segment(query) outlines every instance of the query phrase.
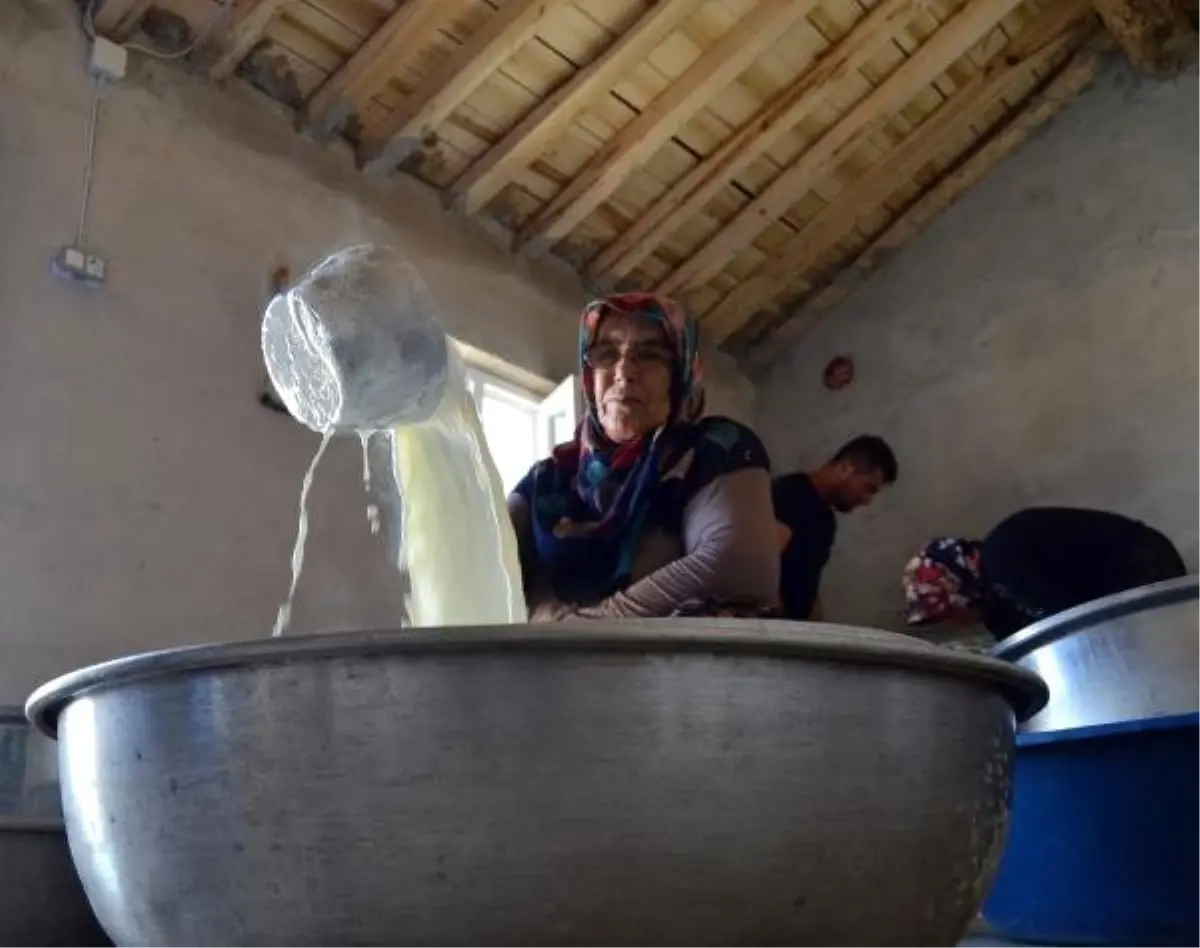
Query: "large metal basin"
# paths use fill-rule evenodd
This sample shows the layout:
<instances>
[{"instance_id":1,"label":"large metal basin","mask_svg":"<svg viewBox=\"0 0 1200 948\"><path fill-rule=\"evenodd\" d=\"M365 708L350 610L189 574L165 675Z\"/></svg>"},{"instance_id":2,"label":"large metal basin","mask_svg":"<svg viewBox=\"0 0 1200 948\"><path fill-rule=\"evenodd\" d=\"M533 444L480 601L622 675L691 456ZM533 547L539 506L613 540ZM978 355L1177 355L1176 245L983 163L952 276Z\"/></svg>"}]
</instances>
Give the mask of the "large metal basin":
<instances>
[{"instance_id":1,"label":"large metal basin","mask_svg":"<svg viewBox=\"0 0 1200 948\"><path fill-rule=\"evenodd\" d=\"M1046 698L1043 684L1028 671L986 658L955 654L894 634L780 623L694 620L324 635L171 651L131 658L77 672L42 687L27 705L33 721L60 741L61 784L73 855L97 915L117 943L130 945L663 944L954 944L976 913L1002 847L1009 796L1015 714L1034 712Z\"/></svg>"},{"instance_id":2,"label":"large metal basin","mask_svg":"<svg viewBox=\"0 0 1200 948\"><path fill-rule=\"evenodd\" d=\"M91 911L71 859L61 812L53 743L31 728L19 709L0 708L0 907L0 945L102 945L109 944Z\"/></svg>"},{"instance_id":3,"label":"large metal basin","mask_svg":"<svg viewBox=\"0 0 1200 948\"><path fill-rule=\"evenodd\" d=\"M1043 710L1026 720L1021 729L1030 733L1067 730L1196 712L1200 706L1200 690L1196 671L1200 653L1200 582L1192 575L1145 586L1088 603L1037 623L998 644L990 654L1038 673L1049 686L1051 698Z\"/></svg>"}]
</instances>

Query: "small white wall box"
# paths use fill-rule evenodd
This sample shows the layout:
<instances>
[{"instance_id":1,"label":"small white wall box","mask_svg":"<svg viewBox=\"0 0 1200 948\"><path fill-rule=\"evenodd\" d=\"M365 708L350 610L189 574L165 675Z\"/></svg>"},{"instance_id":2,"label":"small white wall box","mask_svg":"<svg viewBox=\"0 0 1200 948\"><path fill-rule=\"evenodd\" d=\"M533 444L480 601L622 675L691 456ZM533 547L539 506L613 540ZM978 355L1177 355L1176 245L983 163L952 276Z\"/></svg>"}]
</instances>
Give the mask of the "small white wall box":
<instances>
[{"instance_id":1,"label":"small white wall box","mask_svg":"<svg viewBox=\"0 0 1200 948\"><path fill-rule=\"evenodd\" d=\"M111 80L120 80L125 76L128 56L126 48L101 36L96 36L92 44L89 68L93 75Z\"/></svg>"},{"instance_id":2,"label":"small white wall box","mask_svg":"<svg viewBox=\"0 0 1200 948\"><path fill-rule=\"evenodd\" d=\"M88 253L76 247L63 246L52 259L52 270L55 275L79 282L96 285L104 283L107 275L105 260L97 255Z\"/></svg>"}]
</instances>

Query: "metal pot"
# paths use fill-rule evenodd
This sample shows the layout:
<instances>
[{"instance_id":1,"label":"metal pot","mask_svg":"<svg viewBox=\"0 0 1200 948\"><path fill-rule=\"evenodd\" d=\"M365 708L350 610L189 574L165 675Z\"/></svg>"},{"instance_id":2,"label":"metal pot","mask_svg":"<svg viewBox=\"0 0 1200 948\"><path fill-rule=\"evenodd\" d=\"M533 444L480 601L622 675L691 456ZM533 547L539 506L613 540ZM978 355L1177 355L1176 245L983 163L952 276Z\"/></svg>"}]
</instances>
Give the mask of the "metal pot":
<instances>
[{"instance_id":1,"label":"metal pot","mask_svg":"<svg viewBox=\"0 0 1200 948\"><path fill-rule=\"evenodd\" d=\"M995 932L1024 944L1110 946L1200 944L1200 872L1195 843L1200 834L1197 801L1200 796L1197 713L1122 723L1018 735L1014 772L1015 789L1007 846L983 912Z\"/></svg>"},{"instance_id":2,"label":"metal pot","mask_svg":"<svg viewBox=\"0 0 1200 948\"><path fill-rule=\"evenodd\" d=\"M53 743L32 728L19 709L0 708L0 864L3 868L3 880L0 884L0 945L105 945L109 943L93 915L70 857L58 790Z\"/></svg>"},{"instance_id":3,"label":"metal pot","mask_svg":"<svg viewBox=\"0 0 1200 948\"><path fill-rule=\"evenodd\" d=\"M57 774L57 750L53 741L31 727L21 708L0 706L0 816L28 819L61 821L62 813Z\"/></svg>"},{"instance_id":4,"label":"metal pot","mask_svg":"<svg viewBox=\"0 0 1200 948\"><path fill-rule=\"evenodd\" d=\"M997 645L990 654L1038 673L1049 686L1051 699L1044 709L1025 722L1021 730L1032 733L1065 730L1196 712L1200 704L1196 670L1200 655L1197 630L1200 623L1200 582L1193 575L1141 587L1091 602L1036 623Z\"/></svg>"},{"instance_id":5,"label":"metal pot","mask_svg":"<svg viewBox=\"0 0 1200 948\"><path fill-rule=\"evenodd\" d=\"M73 865L62 822L0 817L0 865L4 866L3 880L0 884L0 945L77 946L101 946L111 944L92 913Z\"/></svg>"},{"instance_id":6,"label":"metal pot","mask_svg":"<svg viewBox=\"0 0 1200 948\"><path fill-rule=\"evenodd\" d=\"M333 634L193 648L138 656L76 672L38 689L27 706L32 720L58 738L65 813L75 859L98 916L117 943L130 945L363 944L954 944L976 913L1003 845L1015 717L1038 710L1046 694L1035 674L987 658L951 653L893 634L776 622L678 620Z\"/></svg>"}]
</instances>

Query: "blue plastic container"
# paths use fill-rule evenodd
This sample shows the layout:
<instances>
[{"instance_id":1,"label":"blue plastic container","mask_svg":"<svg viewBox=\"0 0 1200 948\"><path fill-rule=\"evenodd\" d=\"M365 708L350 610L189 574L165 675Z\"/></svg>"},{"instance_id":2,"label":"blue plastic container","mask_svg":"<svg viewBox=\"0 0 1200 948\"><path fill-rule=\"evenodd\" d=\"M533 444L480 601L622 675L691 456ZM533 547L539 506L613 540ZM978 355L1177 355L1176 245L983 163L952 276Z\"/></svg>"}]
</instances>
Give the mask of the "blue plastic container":
<instances>
[{"instance_id":1,"label":"blue plastic container","mask_svg":"<svg viewBox=\"0 0 1200 948\"><path fill-rule=\"evenodd\" d=\"M1077 729L1018 736L1014 776L1014 796L1008 844L984 910L985 919L997 934L1024 942L1061 945L1200 945L1200 754L1200 715L1193 713Z\"/></svg>"}]
</instances>

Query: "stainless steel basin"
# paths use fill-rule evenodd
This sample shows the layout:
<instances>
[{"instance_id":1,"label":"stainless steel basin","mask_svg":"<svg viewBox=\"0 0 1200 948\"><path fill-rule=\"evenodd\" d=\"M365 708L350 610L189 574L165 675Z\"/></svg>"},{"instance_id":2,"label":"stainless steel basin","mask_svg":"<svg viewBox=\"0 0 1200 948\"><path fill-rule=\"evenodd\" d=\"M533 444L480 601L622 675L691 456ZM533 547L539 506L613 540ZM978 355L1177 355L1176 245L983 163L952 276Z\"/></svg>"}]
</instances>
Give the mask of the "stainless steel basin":
<instances>
[{"instance_id":1,"label":"stainless steel basin","mask_svg":"<svg viewBox=\"0 0 1200 948\"><path fill-rule=\"evenodd\" d=\"M61 814L53 743L32 729L19 709L0 708L0 868L0 945L105 945L109 943L92 913L70 856L66 833Z\"/></svg>"},{"instance_id":2,"label":"stainless steel basin","mask_svg":"<svg viewBox=\"0 0 1200 948\"><path fill-rule=\"evenodd\" d=\"M1196 712L1200 706L1200 691L1196 671L1200 653L1200 582L1192 575L1145 586L1088 603L1037 623L998 644L990 654L1038 673L1050 688L1050 702L1021 726L1025 732L1057 731Z\"/></svg>"},{"instance_id":3,"label":"stainless steel basin","mask_svg":"<svg viewBox=\"0 0 1200 948\"><path fill-rule=\"evenodd\" d=\"M1046 690L1034 674L988 658L950 653L900 635L785 623L676 620L323 635L170 651L125 659L68 675L39 689L27 705L32 720L59 739L64 808L75 861L99 918L117 943L132 945L361 944L954 944L976 913L1003 845L1015 719L1040 707Z\"/></svg>"}]
</instances>

